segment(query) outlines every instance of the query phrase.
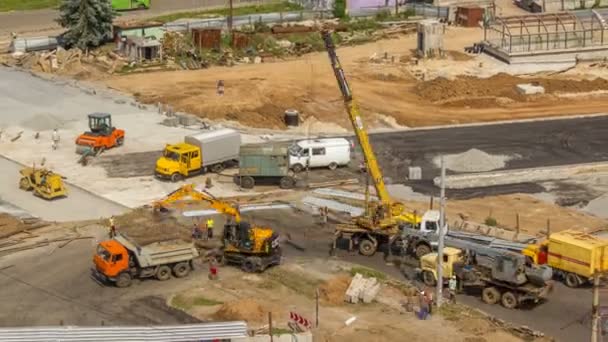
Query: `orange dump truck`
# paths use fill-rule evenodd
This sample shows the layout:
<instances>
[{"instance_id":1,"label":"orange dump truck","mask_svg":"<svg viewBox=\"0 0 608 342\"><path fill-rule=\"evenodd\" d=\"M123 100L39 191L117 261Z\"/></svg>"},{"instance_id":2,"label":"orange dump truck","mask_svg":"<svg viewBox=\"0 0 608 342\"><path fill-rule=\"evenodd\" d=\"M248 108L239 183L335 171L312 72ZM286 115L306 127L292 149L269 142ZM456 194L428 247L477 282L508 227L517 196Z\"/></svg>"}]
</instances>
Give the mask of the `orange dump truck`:
<instances>
[{"instance_id":1,"label":"orange dump truck","mask_svg":"<svg viewBox=\"0 0 608 342\"><path fill-rule=\"evenodd\" d=\"M599 237L591 234L572 230L568 230L551 234L549 238L537 244L530 245L521 252L531 258L535 264L546 264L554 270L553 274L562 279L567 286L572 287L577 287L589 282L595 272L603 272L608 270L608 240Z\"/></svg>"},{"instance_id":2,"label":"orange dump truck","mask_svg":"<svg viewBox=\"0 0 608 342\"><path fill-rule=\"evenodd\" d=\"M127 287L131 285L132 279L137 278L155 277L160 281L168 280L173 275L178 278L185 277L192 269L194 259L200 255L193 243L170 241L157 242L142 247L124 235L119 234L113 239L100 242L93 258L95 266L94 272L97 278L103 281L112 283L119 287Z\"/></svg>"}]
</instances>

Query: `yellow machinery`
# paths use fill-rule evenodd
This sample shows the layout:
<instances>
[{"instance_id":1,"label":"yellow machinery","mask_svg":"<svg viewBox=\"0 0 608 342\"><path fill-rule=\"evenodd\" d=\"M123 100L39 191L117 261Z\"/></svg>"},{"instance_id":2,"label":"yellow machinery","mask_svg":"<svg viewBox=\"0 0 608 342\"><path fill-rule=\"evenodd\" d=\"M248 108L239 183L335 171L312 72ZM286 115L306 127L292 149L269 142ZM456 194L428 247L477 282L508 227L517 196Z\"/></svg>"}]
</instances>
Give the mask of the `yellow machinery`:
<instances>
[{"instance_id":1,"label":"yellow machinery","mask_svg":"<svg viewBox=\"0 0 608 342\"><path fill-rule=\"evenodd\" d=\"M553 273L563 280L566 285L570 287L578 287L590 281L595 272L604 272L608 270L608 240L597 237L590 234L571 230L567 230L551 234L548 239L536 244L530 245L521 252L530 258L535 264L545 264L549 266L553 269Z\"/></svg>"},{"instance_id":2,"label":"yellow machinery","mask_svg":"<svg viewBox=\"0 0 608 342\"><path fill-rule=\"evenodd\" d=\"M50 200L59 197L67 196L67 190L63 183L62 176L44 168L27 167L19 171L23 177L20 180L19 187L24 190L28 191L32 190L35 195Z\"/></svg>"},{"instance_id":3,"label":"yellow machinery","mask_svg":"<svg viewBox=\"0 0 608 342\"><path fill-rule=\"evenodd\" d=\"M227 263L238 264L245 272L253 272L262 271L271 266L281 264L281 253L278 236L271 228L252 226L248 223L242 221L238 208L216 198L211 194L196 190L194 184L187 184L170 194L164 199L154 203L155 210L165 211L169 209L178 201L187 200L208 202L213 209L234 219L225 224L223 235L223 247L218 259Z\"/></svg>"},{"instance_id":4,"label":"yellow machinery","mask_svg":"<svg viewBox=\"0 0 608 342\"><path fill-rule=\"evenodd\" d=\"M385 185L382 173L369 140L358 105L354 99L335 50L330 31L325 30L321 32L335 76L342 95L345 106L363 153L369 175L374 185L379 201L368 202L365 215L357 217L353 224L338 225L333 246L335 250L336 240L346 235L350 237L350 247L354 243L359 245L359 251L365 255L374 255L380 242L388 242L390 247L399 230L399 225L408 225L412 227L419 227L424 223L421 217L413 213L406 212L403 204L395 201L390 197Z\"/></svg>"}]
</instances>

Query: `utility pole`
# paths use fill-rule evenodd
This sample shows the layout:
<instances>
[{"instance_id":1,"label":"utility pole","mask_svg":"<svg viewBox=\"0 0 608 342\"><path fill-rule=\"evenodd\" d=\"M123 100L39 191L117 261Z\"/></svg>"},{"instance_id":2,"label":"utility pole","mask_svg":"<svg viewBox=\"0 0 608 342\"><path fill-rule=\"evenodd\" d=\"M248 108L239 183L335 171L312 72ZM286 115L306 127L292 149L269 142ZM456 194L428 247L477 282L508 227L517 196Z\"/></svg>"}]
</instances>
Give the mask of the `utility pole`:
<instances>
[{"instance_id":1,"label":"utility pole","mask_svg":"<svg viewBox=\"0 0 608 342\"><path fill-rule=\"evenodd\" d=\"M230 43L231 45L234 44L233 37L233 0L229 0L229 15L227 25L230 39Z\"/></svg>"},{"instance_id":2,"label":"utility pole","mask_svg":"<svg viewBox=\"0 0 608 342\"><path fill-rule=\"evenodd\" d=\"M599 342L600 321L599 308L599 296L600 276L600 272L596 270L594 274L593 285L593 292L592 313L591 338L591 342Z\"/></svg>"},{"instance_id":3,"label":"utility pole","mask_svg":"<svg viewBox=\"0 0 608 342\"><path fill-rule=\"evenodd\" d=\"M443 299L442 293L443 287L443 251L444 245L445 223L445 175L446 173L444 159L442 154L440 161L441 168L440 197L440 221L438 229L439 239L438 243L437 266L437 280L436 299L437 307L441 306Z\"/></svg>"}]
</instances>

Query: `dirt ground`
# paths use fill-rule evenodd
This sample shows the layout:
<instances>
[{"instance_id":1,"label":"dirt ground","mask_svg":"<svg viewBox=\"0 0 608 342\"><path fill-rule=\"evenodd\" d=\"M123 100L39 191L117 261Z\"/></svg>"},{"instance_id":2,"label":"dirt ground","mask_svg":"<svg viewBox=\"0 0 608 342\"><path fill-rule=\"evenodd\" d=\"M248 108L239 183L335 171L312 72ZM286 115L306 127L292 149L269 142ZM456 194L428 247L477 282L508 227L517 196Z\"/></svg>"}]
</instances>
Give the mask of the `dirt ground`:
<instances>
[{"instance_id":1,"label":"dirt ground","mask_svg":"<svg viewBox=\"0 0 608 342\"><path fill-rule=\"evenodd\" d=\"M395 341L399 340L418 341L440 340L461 341L492 341L501 342L521 340L468 309L462 307L433 315L430 320L420 321L402 305L409 301L416 305L416 297L408 297L414 292L406 291L406 284L399 288L384 284L374 304L348 304L344 302L344 293L350 281L349 264L341 262L307 258L297 260L269 270L261 274L244 274L231 268L221 268L219 279L202 288L194 288L177 294L168 302L201 320L244 319L251 329L263 328L267 324L268 312L272 312L274 333L288 331L289 312L295 312L310 320L314 318L314 295L316 287L320 289L320 327L312 330L314 339L320 341L350 341L354 340L377 341ZM344 321L354 316L358 318L351 326L345 326ZM326 290L331 288L329 298ZM244 287L238 284L250 284Z\"/></svg>"},{"instance_id":2,"label":"dirt ground","mask_svg":"<svg viewBox=\"0 0 608 342\"><path fill-rule=\"evenodd\" d=\"M574 75L551 75L533 78L498 75L490 79L477 79L471 76L460 76L453 80L435 79L419 80L414 70L424 68L424 62L419 66L412 63L412 51L415 47L415 34L358 46L339 48L338 52L356 97L371 126L386 127L385 117L394 118L397 125L414 126L525 118L565 114L598 112L604 109L605 100L596 97L589 99L584 96L564 99L554 94L564 92L584 92L608 89L608 82L602 80L573 82ZM113 76L104 81L108 86L133 94L144 103L170 103L177 111L184 111L215 120L232 120L251 127L284 128L283 113L287 108L295 108L301 112L304 120L312 118L350 128L336 83L325 53L312 53L299 58L274 63L242 65L230 68L218 67L195 71L155 72L125 76ZM463 48L481 40L481 29L448 28L443 44L448 52L444 61L437 61L445 69L451 69L450 73L465 73L465 69L475 73L483 71L491 77L493 66L479 66L477 60L462 53ZM542 96L526 97L519 96L514 89L515 84L537 82L546 86L548 94ZM226 89L224 97L216 94L217 80L224 80ZM503 64L494 74L502 72Z\"/></svg>"}]
</instances>

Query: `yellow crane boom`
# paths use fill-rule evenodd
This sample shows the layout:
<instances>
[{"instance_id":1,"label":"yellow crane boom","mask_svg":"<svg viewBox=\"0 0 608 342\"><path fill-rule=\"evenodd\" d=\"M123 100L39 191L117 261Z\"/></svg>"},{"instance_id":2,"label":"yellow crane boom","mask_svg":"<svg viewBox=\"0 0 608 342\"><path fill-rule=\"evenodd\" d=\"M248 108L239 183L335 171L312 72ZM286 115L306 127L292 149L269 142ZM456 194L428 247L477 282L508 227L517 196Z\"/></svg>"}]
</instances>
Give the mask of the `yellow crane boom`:
<instances>
[{"instance_id":1,"label":"yellow crane boom","mask_svg":"<svg viewBox=\"0 0 608 342\"><path fill-rule=\"evenodd\" d=\"M183 200L203 201L208 202L211 206L213 208L219 212L234 217L235 222L238 223L242 220L238 208L234 207L228 203L227 203L216 198L209 193L196 190L194 184L186 184L168 195L164 199L154 202L153 206L155 210L165 211L172 207L175 202Z\"/></svg>"},{"instance_id":2,"label":"yellow crane boom","mask_svg":"<svg viewBox=\"0 0 608 342\"><path fill-rule=\"evenodd\" d=\"M372 204L370 217L363 217L358 220L358 224L373 230L383 228L395 228L398 222L406 222L415 225L420 223L421 218L414 213L405 213L403 204L392 200L387 190L384 182L383 175L370 142L368 134L365 128L357 102L355 101L336 52L330 31L324 29L321 33L330 61L335 76L343 98L344 103L352 125L363 153L367 169L374 185L380 203Z\"/></svg>"}]
</instances>

